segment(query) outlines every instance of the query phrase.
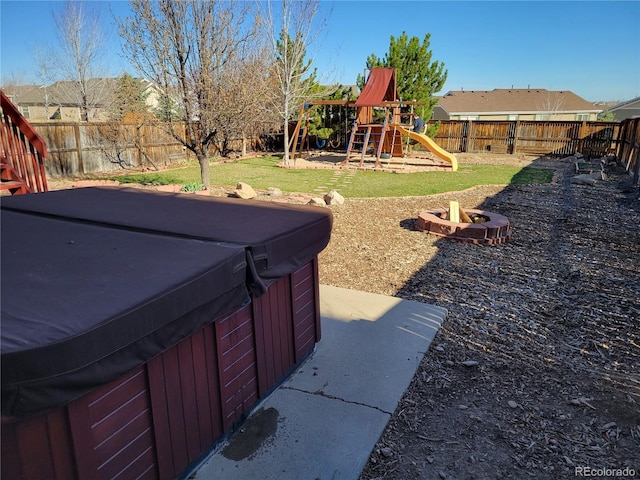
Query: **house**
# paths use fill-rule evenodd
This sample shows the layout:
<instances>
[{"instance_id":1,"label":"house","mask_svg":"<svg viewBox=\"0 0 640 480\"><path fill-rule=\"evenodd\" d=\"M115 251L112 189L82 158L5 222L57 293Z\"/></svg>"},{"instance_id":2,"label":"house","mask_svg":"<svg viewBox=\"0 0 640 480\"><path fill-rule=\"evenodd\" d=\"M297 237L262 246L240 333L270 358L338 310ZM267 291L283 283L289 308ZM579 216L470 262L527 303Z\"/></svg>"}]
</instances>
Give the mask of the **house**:
<instances>
[{"instance_id":1,"label":"house","mask_svg":"<svg viewBox=\"0 0 640 480\"><path fill-rule=\"evenodd\" d=\"M2 89L12 103L16 106L22 115L29 121L41 121L63 117L64 120L79 120L79 110L72 105L63 104L60 100L54 100L50 87L37 85L21 85L19 86L6 86Z\"/></svg>"},{"instance_id":2,"label":"house","mask_svg":"<svg viewBox=\"0 0 640 480\"><path fill-rule=\"evenodd\" d=\"M548 120L595 121L602 110L570 91L551 91L544 89L495 89L490 91L451 91L438 98L438 104L434 107L432 119L437 120Z\"/></svg>"},{"instance_id":3,"label":"house","mask_svg":"<svg viewBox=\"0 0 640 480\"><path fill-rule=\"evenodd\" d=\"M622 121L631 118L640 117L640 97L637 97L628 101L620 103L610 108L609 110L614 116L614 121Z\"/></svg>"},{"instance_id":4,"label":"house","mask_svg":"<svg viewBox=\"0 0 640 480\"><path fill-rule=\"evenodd\" d=\"M71 121L82 121L80 94L73 81L59 81L49 85L27 85L2 87L7 96L27 120L33 122L54 120ZM109 117L109 108L112 103L118 84L118 78L96 78L88 80L89 121L106 121ZM152 83L143 79L135 79L141 83L144 91L149 93L146 98L146 102L151 110L156 109L159 103L159 92Z\"/></svg>"}]
</instances>

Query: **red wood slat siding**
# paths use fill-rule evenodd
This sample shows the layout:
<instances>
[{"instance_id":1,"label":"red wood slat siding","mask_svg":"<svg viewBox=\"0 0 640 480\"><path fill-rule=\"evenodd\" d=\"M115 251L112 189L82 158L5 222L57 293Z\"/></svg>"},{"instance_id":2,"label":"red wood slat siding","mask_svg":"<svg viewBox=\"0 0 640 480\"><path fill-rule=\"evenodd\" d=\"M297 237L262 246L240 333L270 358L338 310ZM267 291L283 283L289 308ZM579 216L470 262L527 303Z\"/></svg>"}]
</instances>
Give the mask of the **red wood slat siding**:
<instances>
[{"instance_id":1,"label":"red wood slat siding","mask_svg":"<svg viewBox=\"0 0 640 480\"><path fill-rule=\"evenodd\" d=\"M213 443L221 433L221 431L214 432L213 421L214 413L211 409L211 403L209 397L209 383L210 379L208 373L211 367L215 367L215 363L208 364L207 362L205 334L211 337L213 336L213 327L200 330L190 337L192 359L192 365L194 376L194 404L192 408L196 411L197 426L194 428L198 433L197 459L209 449ZM217 411L215 416L219 418L219 390L215 389L216 398L215 407Z\"/></svg>"},{"instance_id":2,"label":"red wood slat siding","mask_svg":"<svg viewBox=\"0 0 640 480\"><path fill-rule=\"evenodd\" d=\"M167 385L165 381L163 363L164 353L150 360L147 365L147 371L153 416L153 423L155 435L159 476L159 480L169 480L175 477L176 473L176 467L174 462L172 440L170 433L170 429L168 408L166 397Z\"/></svg>"},{"instance_id":3,"label":"red wood slat siding","mask_svg":"<svg viewBox=\"0 0 640 480\"><path fill-rule=\"evenodd\" d=\"M203 344L205 356L203 360L206 364L206 377L204 372L201 373L206 384L207 389L208 407L210 412L211 426L211 434L212 442L221 438L224 432L222 417L222 401L221 396L217 345L215 329L215 323L207 326L203 336L204 344Z\"/></svg>"},{"instance_id":4,"label":"red wood slat siding","mask_svg":"<svg viewBox=\"0 0 640 480\"><path fill-rule=\"evenodd\" d=\"M49 436L48 441L50 445L56 477L63 479L76 479L76 474L74 464L74 455L71 449L71 444L69 440L70 434L66 410L62 409L58 409L50 412L46 415L48 426L47 432ZM34 461L30 457L27 461ZM62 441L57 440L62 438Z\"/></svg>"},{"instance_id":5,"label":"red wood slat siding","mask_svg":"<svg viewBox=\"0 0 640 480\"><path fill-rule=\"evenodd\" d=\"M242 419L256 403L258 398L258 386L253 321L251 313L251 304L222 319L215 322L217 346L223 418L223 424L225 431L231 428L234 423Z\"/></svg>"},{"instance_id":6,"label":"red wood slat siding","mask_svg":"<svg viewBox=\"0 0 640 480\"><path fill-rule=\"evenodd\" d=\"M20 451L17 447L16 429L19 424L8 424L3 423L2 428L2 433L0 437L0 445L2 456L0 464L0 478L20 478L22 469L22 461L20 457ZM44 463L41 459L37 463ZM37 454L40 452L33 452Z\"/></svg>"},{"instance_id":7,"label":"red wood slat siding","mask_svg":"<svg viewBox=\"0 0 640 480\"><path fill-rule=\"evenodd\" d=\"M292 315L290 291L290 278L286 276L279 279L271 285L265 294L253 300L253 309L256 343L256 351L260 397L264 397L285 378L294 365L295 361L293 341Z\"/></svg>"},{"instance_id":8,"label":"red wood slat siding","mask_svg":"<svg viewBox=\"0 0 640 480\"><path fill-rule=\"evenodd\" d=\"M39 453L38 458L42 463L34 461L34 459L26 458L22 458L22 465L26 474L27 478L45 478L55 475L54 467L50 450L51 446L48 443L48 427L46 418L40 417L39 421L30 422L22 427L18 433L17 440L19 451L24 454L30 451L35 451Z\"/></svg>"},{"instance_id":9,"label":"red wood slat siding","mask_svg":"<svg viewBox=\"0 0 640 480\"><path fill-rule=\"evenodd\" d=\"M296 363L300 361L311 352L315 344L320 338L319 287L318 283L317 260L314 260L291 275L291 294L293 301L293 321L294 329L295 359Z\"/></svg>"},{"instance_id":10,"label":"red wood slat siding","mask_svg":"<svg viewBox=\"0 0 640 480\"><path fill-rule=\"evenodd\" d=\"M70 436L65 409L58 409L49 413L26 419L16 421L8 420L3 422L1 440L2 457L1 466L1 479L11 479L38 480L42 479L55 480L72 480L77 478L74 466L74 456L70 448Z\"/></svg>"},{"instance_id":11,"label":"red wood slat siding","mask_svg":"<svg viewBox=\"0 0 640 480\"><path fill-rule=\"evenodd\" d=\"M275 379L277 385L286 378L296 362L295 355L293 321L292 301L291 294L291 276L282 278L278 288L274 291L275 301L272 303L270 313L273 323L272 328L273 334L278 340L275 344L274 355L280 365L280 371Z\"/></svg>"},{"instance_id":12,"label":"red wood slat siding","mask_svg":"<svg viewBox=\"0 0 640 480\"><path fill-rule=\"evenodd\" d=\"M217 371L217 362L214 326L211 324L204 327L149 362L148 369L151 395L154 412L154 422L160 478L165 479L175 478L196 461L201 459L222 436L222 429L219 385Z\"/></svg>"},{"instance_id":13,"label":"red wood slat siding","mask_svg":"<svg viewBox=\"0 0 640 480\"><path fill-rule=\"evenodd\" d=\"M70 420L75 450L77 454L79 477L85 479L145 478L157 478L157 468L152 423L151 408L146 375L142 366L122 378L94 391L69 405Z\"/></svg>"},{"instance_id":14,"label":"red wood slat siding","mask_svg":"<svg viewBox=\"0 0 640 480\"><path fill-rule=\"evenodd\" d=\"M179 376L178 391L182 397L182 414L185 427L187 455L190 462L199 456L200 448L199 421L195 393L195 378L193 368L193 358L190 339L183 341L177 345L178 355L178 366Z\"/></svg>"},{"instance_id":15,"label":"red wood slat siding","mask_svg":"<svg viewBox=\"0 0 640 480\"><path fill-rule=\"evenodd\" d=\"M190 463L187 448L185 425L184 410L181 393L178 387L180 384L180 376L178 360L178 349L174 347L162 353L162 380L165 384L164 397L166 408L167 419L166 424L167 430L156 432L156 435L166 435L170 440L170 446L168 452L172 457L175 470L169 478L173 477L183 468ZM154 391L151 396L156 396Z\"/></svg>"}]
</instances>

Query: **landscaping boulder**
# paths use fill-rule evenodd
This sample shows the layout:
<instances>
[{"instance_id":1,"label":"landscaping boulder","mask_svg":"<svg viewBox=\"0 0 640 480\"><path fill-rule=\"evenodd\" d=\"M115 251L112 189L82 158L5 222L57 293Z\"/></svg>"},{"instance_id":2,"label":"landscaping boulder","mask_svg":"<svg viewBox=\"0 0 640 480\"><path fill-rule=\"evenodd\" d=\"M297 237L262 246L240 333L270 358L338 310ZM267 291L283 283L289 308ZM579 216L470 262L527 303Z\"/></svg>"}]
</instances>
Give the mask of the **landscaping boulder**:
<instances>
[{"instance_id":1,"label":"landscaping boulder","mask_svg":"<svg viewBox=\"0 0 640 480\"><path fill-rule=\"evenodd\" d=\"M253 188L250 185L243 182L238 182L237 186L234 192L235 196L242 199L251 199L256 198L257 194Z\"/></svg>"},{"instance_id":2,"label":"landscaping boulder","mask_svg":"<svg viewBox=\"0 0 640 480\"><path fill-rule=\"evenodd\" d=\"M322 198L316 197L312 197L307 204L307 205L322 206L326 206L326 203L324 199Z\"/></svg>"},{"instance_id":3,"label":"landscaping boulder","mask_svg":"<svg viewBox=\"0 0 640 480\"><path fill-rule=\"evenodd\" d=\"M344 197L335 190L332 190L324 196L324 202L328 205L342 205L345 201Z\"/></svg>"},{"instance_id":4,"label":"landscaping boulder","mask_svg":"<svg viewBox=\"0 0 640 480\"><path fill-rule=\"evenodd\" d=\"M582 185L586 185L593 186L597 184L597 180L590 174L582 174L580 175L574 176L570 178L570 183L575 184Z\"/></svg>"}]
</instances>

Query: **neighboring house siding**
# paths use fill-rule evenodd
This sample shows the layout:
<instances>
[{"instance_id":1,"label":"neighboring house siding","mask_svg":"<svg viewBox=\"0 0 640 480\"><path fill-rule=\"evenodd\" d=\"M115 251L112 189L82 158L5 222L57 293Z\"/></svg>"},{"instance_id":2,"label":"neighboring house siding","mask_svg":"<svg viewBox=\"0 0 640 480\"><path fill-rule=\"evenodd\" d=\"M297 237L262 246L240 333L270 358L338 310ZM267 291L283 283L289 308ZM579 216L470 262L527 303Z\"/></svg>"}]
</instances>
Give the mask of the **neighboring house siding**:
<instances>
[{"instance_id":1,"label":"neighboring house siding","mask_svg":"<svg viewBox=\"0 0 640 480\"><path fill-rule=\"evenodd\" d=\"M432 111L432 115L431 119L434 120L448 120L451 118L450 117L447 111L443 109L440 105L436 105L433 109Z\"/></svg>"},{"instance_id":2,"label":"neighboring house siding","mask_svg":"<svg viewBox=\"0 0 640 480\"><path fill-rule=\"evenodd\" d=\"M618 121L622 121L628 119L640 117L640 107L633 109L626 109L615 112L614 113L614 120Z\"/></svg>"},{"instance_id":3,"label":"neighboring house siding","mask_svg":"<svg viewBox=\"0 0 640 480\"><path fill-rule=\"evenodd\" d=\"M35 85L11 86L2 89L9 98L30 121L46 121L50 120L73 121L81 121L81 109L78 105L77 92L67 84L71 82L57 82L46 87ZM93 89L91 106L89 110L89 121L107 121L109 117L109 108L117 83L116 78L90 80ZM147 104L151 110L157 109L159 102L159 94L154 85L145 80L139 80L147 93ZM48 110L46 106L48 102Z\"/></svg>"},{"instance_id":4,"label":"neighboring house siding","mask_svg":"<svg viewBox=\"0 0 640 480\"><path fill-rule=\"evenodd\" d=\"M640 97L621 103L613 107L609 110L614 116L614 121L621 121L632 118L636 117L640 117Z\"/></svg>"}]
</instances>

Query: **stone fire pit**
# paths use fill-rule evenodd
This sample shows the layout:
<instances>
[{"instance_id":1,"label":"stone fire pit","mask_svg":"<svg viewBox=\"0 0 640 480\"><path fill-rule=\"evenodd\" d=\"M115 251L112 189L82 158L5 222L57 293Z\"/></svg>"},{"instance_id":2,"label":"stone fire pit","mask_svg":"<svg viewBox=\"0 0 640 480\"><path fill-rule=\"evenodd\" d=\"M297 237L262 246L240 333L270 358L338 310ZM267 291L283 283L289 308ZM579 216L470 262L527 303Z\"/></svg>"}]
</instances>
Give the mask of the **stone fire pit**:
<instances>
[{"instance_id":1,"label":"stone fire pit","mask_svg":"<svg viewBox=\"0 0 640 480\"><path fill-rule=\"evenodd\" d=\"M447 220L447 209L442 209L420 212L415 224L417 230L463 242L495 244L505 243L511 235L511 227L507 217L493 212L473 209L464 209L465 213L470 217L473 223L454 222Z\"/></svg>"}]
</instances>

